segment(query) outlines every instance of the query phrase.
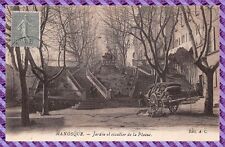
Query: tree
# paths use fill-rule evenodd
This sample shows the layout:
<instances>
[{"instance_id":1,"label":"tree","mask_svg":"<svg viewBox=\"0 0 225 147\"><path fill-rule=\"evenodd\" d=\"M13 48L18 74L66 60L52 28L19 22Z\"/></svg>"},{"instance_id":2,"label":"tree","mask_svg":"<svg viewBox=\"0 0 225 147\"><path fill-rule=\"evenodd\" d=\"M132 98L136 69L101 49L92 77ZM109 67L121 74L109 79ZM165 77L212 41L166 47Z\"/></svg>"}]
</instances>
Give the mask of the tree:
<instances>
[{"instance_id":1,"label":"tree","mask_svg":"<svg viewBox=\"0 0 225 147\"><path fill-rule=\"evenodd\" d=\"M161 82L166 80L166 76L168 69L168 60L169 52L173 39L173 34L175 27L178 22L179 8L165 7L166 6L160 7L156 7L152 6L150 7L140 6L132 7L126 17L128 19L132 19L132 22L126 22L128 23L127 27L126 32L131 35L140 42L144 50L144 55L148 63L156 72ZM112 25L109 25L113 28L118 31L124 32L124 30L117 28ZM115 19L111 19L117 23L122 24L122 22Z\"/></svg>"},{"instance_id":2,"label":"tree","mask_svg":"<svg viewBox=\"0 0 225 147\"><path fill-rule=\"evenodd\" d=\"M13 47L9 44L11 35L11 11L20 11L20 7L16 6L12 7L7 7L7 14L6 19L7 17L6 30L6 48L8 49L11 59L12 64L15 70L19 72L20 83L21 89L21 98L22 102L21 103L22 107L21 116L21 122L23 126L27 126L30 125L29 110L29 100L28 96L26 78L26 74L28 66L28 48L24 47L25 48L17 47ZM21 53L22 49L25 53L24 59L23 61Z\"/></svg>"},{"instance_id":3,"label":"tree","mask_svg":"<svg viewBox=\"0 0 225 147\"><path fill-rule=\"evenodd\" d=\"M197 43L195 36L193 33L195 28L196 29L200 30L199 29L195 19L194 19L192 14L193 12L190 7L185 7L183 6L181 7L184 18L185 23L191 40L193 53L194 63L206 76L206 82L207 84L206 89L207 93L206 94L205 107L204 112L209 115L213 115L213 76L216 69L218 68L219 64L219 60L213 65L209 65L208 60L208 56L210 52L211 47L211 43L213 20L213 6L205 7L207 6L200 6L200 12L199 16L202 21L204 28L204 31L200 32L199 30L200 38L200 43ZM215 37L214 40L215 42Z\"/></svg>"},{"instance_id":4,"label":"tree","mask_svg":"<svg viewBox=\"0 0 225 147\"><path fill-rule=\"evenodd\" d=\"M66 67L65 58L66 45L67 39L67 34L66 29L68 22L68 20L63 20L61 9L60 7L56 7L55 9L52 9L52 13L53 12L51 17L55 17L52 19L56 19L57 21L58 28L59 44L58 43L59 49L59 57L63 49L63 65L59 71L52 75L49 75L48 71L47 70L47 65L43 54L44 50L47 50L48 52L48 45L45 44L43 39L44 33L44 32L46 29L46 25L48 21L49 17L50 9L49 7L43 7L41 11L42 15L41 21L40 40L40 45L38 49L39 51L41 65L40 67L36 64L30 51L29 49L28 52L28 57L32 70L32 71L36 77L40 80L43 85L43 93L42 110L41 114L44 115L48 115L49 113L48 104L48 100L49 84L58 77L60 76ZM60 60L60 58L57 59Z\"/></svg>"},{"instance_id":5,"label":"tree","mask_svg":"<svg viewBox=\"0 0 225 147\"><path fill-rule=\"evenodd\" d=\"M96 32L95 32L97 25L92 21L93 17L93 13L92 15L91 12L90 8L82 7L72 7L66 9L66 16L68 19L68 27L66 28L68 36L67 42L68 46L67 50L66 51L74 55L75 60L76 58L77 63L77 67L79 67L79 65L83 63L85 65L89 64L89 60L93 57L95 50L95 46Z\"/></svg>"},{"instance_id":6,"label":"tree","mask_svg":"<svg viewBox=\"0 0 225 147\"><path fill-rule=\"evenodd\" d=\"M122 62L122 64L125 68L126 64L127 56L127 52L130 47L130 42L131 38L129 33L128 32L130 21L131 20L127 17L129 12L128 13L128 8L124 7L114 7L110 8L106 8L105 15L106 13L106 18L104 21L106 25L105 34L109 48L114 49L116 49L116 53L118 53L121 58Z\"/></svg>"},{"instance_id":7,"label":"tree","mask_svg":"<svg viewBox=\"0 0 225 147\"><path fill-rule=\"evenodd\" d=\"M173 40L173 33L175 29L176 24L178 23L179 9L180 8L162 7L137 7L136 11L133 7L132 10L132 14L134 22L134 26L135 32L131 34L138 40L142 43L144 50L144 55L147 60L149 64L156 72L161 81L166 81L166 75L168 71L168 59L169 51L171 47L171 44Z\"/></svg>"}]
</instances>

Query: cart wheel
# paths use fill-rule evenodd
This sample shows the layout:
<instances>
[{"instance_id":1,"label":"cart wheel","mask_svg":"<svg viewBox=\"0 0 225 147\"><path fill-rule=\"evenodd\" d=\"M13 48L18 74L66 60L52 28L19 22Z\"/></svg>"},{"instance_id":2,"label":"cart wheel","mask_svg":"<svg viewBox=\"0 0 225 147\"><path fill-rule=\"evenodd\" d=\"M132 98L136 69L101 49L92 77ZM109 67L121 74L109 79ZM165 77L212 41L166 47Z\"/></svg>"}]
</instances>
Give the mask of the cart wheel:
<instances>
[{"instance_id":1,"label":"cart wheel","mask_svg":"<svg viewBox=\"0 0 225 147\"><path fill-rule=\"evenodd\" d=\"M177 104L168 105L170 106L168 107L171 113L173 114L174 113L178 110L179 104L175 103Z\"/></svg>"},{"instance_id":2,"label":"cart wheel","mask_svg":"<svg viewBox=\"0 0 225 147\"><path fill-rule=\"evenodd\" d=\"M157 95L154 93L153 92L148 100L149 107L148 114L149 112L149 116L153 117L156 116L156 115L159 111L162 112L163 105L162 101L158 99Z\"/></svg>"}]
</instances>

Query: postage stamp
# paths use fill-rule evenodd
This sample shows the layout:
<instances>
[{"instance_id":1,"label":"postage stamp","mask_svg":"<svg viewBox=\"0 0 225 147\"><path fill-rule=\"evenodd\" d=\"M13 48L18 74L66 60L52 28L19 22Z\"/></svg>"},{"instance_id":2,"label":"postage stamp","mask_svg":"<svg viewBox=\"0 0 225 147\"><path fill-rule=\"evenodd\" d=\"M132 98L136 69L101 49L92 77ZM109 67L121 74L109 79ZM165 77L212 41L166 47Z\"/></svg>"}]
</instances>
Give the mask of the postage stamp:
<instances>
[{"instance_id":1,"label":"postage stamp","mask_svg":"<svg viewBox=\"0 0 225 147\"><path fill-rule=\"evenodd\" d=\"M35 12L17 11L12 11L12 23L11 30L12 28L11 35L11 45L14 47L25 47L23 46L32 47L39 47L40 37L40 14L39 12Z\"/></svg>"}]
</instances>

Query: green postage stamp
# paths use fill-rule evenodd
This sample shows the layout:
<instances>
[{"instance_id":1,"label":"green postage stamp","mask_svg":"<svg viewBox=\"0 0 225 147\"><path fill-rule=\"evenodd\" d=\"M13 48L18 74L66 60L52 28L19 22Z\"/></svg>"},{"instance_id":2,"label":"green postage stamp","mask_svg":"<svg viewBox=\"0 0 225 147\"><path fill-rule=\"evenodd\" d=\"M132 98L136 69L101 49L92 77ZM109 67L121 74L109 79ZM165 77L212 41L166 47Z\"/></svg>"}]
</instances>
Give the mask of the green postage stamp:
<instances>
[{"instance_id":1,"label":"green postage stamp","mask_svg":"<svg viewBox=\"0 0 225 147\"><path fill-rule=\"evenodd\" d=\"M34 12L28 11L30 12L22 11L13 11L12 14L12 19L11 44L14 47L39 47L39 46L40 38L39 40L40 32L40 13L38 12Z\"/></svg>"}]
</instances>

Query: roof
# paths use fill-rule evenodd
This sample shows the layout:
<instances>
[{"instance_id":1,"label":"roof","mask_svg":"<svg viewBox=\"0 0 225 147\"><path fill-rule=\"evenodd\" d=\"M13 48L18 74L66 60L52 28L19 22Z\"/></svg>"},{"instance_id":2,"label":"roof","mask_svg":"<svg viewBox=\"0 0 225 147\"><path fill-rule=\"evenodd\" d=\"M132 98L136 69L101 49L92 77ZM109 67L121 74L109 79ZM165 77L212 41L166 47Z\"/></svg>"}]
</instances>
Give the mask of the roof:
<instances>
[{"instance_id":1,"label":"roof","mask_svg":"<svg viewBox=\"0 0 225 147\"><path fill-rule=\"evenodd\" d=\"M169 54L169 59L171 60L175 60L179 63L180 63L184 62L183 58L184 59L185 58L185 62L191 62L194 60L191 52L193 50L189 49L185 49L184 47L178 47L180 48L176 48L176 50L173 54Z\"/></svg>"},{"instance_id":2,"label":"roof","mask_svg":"<svg viewBox=\"0 0 225 147\"><path fill-rule=\"evenodd\" d=\"M192 51L191 50L191 48L179 47L175 47L177 48L174 48L170 50L169 51L169 55L175 54L180 50L184 50L188 52Z\"/></svg>"}]
</instances>

